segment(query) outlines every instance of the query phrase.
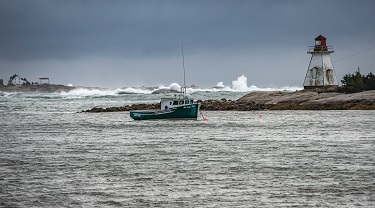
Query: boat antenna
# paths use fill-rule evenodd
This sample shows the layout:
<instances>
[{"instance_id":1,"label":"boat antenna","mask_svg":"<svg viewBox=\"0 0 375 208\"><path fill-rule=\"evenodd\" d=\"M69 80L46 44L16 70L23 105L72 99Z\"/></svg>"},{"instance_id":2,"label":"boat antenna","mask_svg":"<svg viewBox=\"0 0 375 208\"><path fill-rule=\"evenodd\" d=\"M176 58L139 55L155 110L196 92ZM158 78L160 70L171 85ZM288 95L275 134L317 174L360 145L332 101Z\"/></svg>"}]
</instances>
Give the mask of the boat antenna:
<instances>
[{"instance_id":1,"label":"boat antenna","mask_svg":"<svg viewBox=\"0 0 375 208\"><path fill-rule=\"evenodd\" d=\"M186 95L186 87L185 72L184 57L183 42L182 44L182 50L183 64L184 79L183 91L184 89L183 94L184 92L184 98Z\"/></svg>"}]
</instances>

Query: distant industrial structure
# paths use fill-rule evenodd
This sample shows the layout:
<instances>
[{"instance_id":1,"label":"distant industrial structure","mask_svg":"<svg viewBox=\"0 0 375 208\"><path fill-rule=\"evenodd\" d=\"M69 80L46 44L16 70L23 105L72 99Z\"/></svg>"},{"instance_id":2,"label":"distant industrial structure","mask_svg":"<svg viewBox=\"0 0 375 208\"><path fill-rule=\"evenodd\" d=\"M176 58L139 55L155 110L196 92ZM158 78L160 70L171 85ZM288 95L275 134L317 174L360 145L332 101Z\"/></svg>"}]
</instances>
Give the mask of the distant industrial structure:
<instances>
[{"instance_id":1,"label":"distant industrial structure","mask_svg":"<svg viewBox=\"0 0 375 208\"><path fill-rule=\"evenodd\" d=\"M333 87L337 87L338 83L332 63L330 58L330 54L334 52L332 46L326 46L326 38L320 35L315 39L315 46L310 46L307 53L312 55L310 62L304 82L304 88L307 89L318 88Z\"/></svg>"},{"instance_id":2,"label":"distant industrial structure","mask_svg":"<svg viewBox=\"0 0 375 208\"><path fill-rule=\"evenodd\" d=\"M50 78L39 78L40 82L38 83L43 84L50 84L49 79Z\"/></svg>"}]
</instances>

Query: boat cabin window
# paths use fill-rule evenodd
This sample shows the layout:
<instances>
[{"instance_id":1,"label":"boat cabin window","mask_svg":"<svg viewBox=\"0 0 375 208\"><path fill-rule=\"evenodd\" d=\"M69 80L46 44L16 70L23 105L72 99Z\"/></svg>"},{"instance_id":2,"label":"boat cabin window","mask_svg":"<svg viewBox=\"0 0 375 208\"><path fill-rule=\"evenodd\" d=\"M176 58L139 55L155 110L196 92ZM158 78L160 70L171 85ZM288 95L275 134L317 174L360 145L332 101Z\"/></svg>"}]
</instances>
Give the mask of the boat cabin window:
<instances>
[{"instance_id":1,"label":"boat cabin window","mask_svg":"<svg viewBox=\"0 0 375 208\"><path fill-rule=\"evenodd\" d=\"M170 105L172 105L172 101L170 101Z\"/></svg>"},{"instance_id":2,"label":"boat cabin window","mask_svg":"<svg viewBox=\"0 0 375 208\"><path fill-rule=\"evenodd\" d=\"M185 104L189 104L189 100L185 100Z\"/></svg>"},{"instance_id":3,"label":"boat cabin window","mask_svg":"<svg viewBox=\"0 0 375 208\"><path fill-rule=\"evenodd\" d=\"M190 100L190 104L193 104L193 100Z\"/></svg>"},{"instance_id":4,"label":"boat cabin window","mask_svg":"<svg viewBox=\"0 0 375 208\"><path fill-rule=\"evenodd\" d=\"M178 101L173 101L173 105L178 105Z\"/></svg>"},{"instance_id":5,"label":"boat cabin window","mask_svg":"<svg viewBox=\"0 0 375 208\"><path fill-rule=\"evenodd\" d=\"M180 105L183 105L184 103L183 99L181 102L180 100Z\"/></svg>"}]
</instances>

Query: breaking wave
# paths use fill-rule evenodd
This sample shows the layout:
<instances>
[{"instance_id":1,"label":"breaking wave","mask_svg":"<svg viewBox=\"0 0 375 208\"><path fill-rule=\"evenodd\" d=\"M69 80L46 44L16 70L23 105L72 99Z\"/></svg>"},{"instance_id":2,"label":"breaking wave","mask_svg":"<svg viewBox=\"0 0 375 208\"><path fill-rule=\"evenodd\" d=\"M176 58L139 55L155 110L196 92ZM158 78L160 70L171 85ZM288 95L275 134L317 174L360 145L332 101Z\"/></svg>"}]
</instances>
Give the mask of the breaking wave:
<instances>
[{"instance_id":1,"label":"breaking wave","mask_svg":"<svg viewBox=\"0 0 375 208\"><path fill-rule=\"evenodd\" d=\"M15 93L9 92L4 92L0 91L0 96L4 96L5 97L13 95Z\"/></svg>"},{"instance_id":2,"label":"breaking wave","mask_svg":"<svg viewBox=\"0 0 375 208\"><path fill-rule=\"evenodd\" d=\"M168 86L160 85L156 87L130 87L113 89L87 88L78 88L69 92L61 92L60 95L63 96L71 96L75 97L88 96L116 96L126 94L151 94L156 91L163 90L180 91L182 86L177 83L173 83ZM208 87L204 88L193 86L187 87L187 93L191 94L197 92L219 92L223 91L232 92L243 92L266 91L295 91L302 90L302 87L291 87L287 86L278 88L260 88L254 85L248 86L247 81L247 76L243 75L234 80L233 80L231 86L227 86L222 82L218 82L215 87Z\"/></svg>"}]
</instances>

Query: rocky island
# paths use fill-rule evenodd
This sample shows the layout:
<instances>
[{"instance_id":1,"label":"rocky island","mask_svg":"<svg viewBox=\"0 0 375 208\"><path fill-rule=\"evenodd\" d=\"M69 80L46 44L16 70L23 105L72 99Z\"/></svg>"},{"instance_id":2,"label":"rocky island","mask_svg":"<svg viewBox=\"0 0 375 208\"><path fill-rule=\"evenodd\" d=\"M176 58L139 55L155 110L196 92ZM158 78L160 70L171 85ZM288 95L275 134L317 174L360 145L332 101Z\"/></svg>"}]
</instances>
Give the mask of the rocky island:
<instances>
[{"instance_id":1,"label":"rocky island","mask_svg":"<svg viewBox=\"0 0 375 208\"><path fill-rule=\"evenodd\" d=\"M5 92L39 92L44 93L63 92L68 92L76 88L74 87L64 85L46 84L33 85L31 84L27 85L23 84L25 85L0 85L0 91Z\"/></svg>"},{"instance_id":2,"label":"rocky island","mask_svg":"<svg viewBox=\"0 0 375 208\"><path fill-rule=\"evenodd\" d=\"M336 92L322 92L310 90L301 90L303 91L289 92L259 92L249 93L236 101L237 105L245 104L249 105L250 104L261 107L262 109L277 110L375 110L375 90L348 94Z\"/></svg>"},{"instance_id":3,"label":"rocky island","mask_svg":"<svg viewBox=\"0 0 375 208\"><path fill-rule=\"evenodd\" d=\"M375 110L375 90L347 94L338 92L330 91L302 90L301 91L291 92L272 91L264 92L252 92L234 101L225 99L215 100L198 100L201 104L201 110L212 111L240 111L263 110ZM137 104L133 105L118 107L100 108L96 107L82 112L110 112L136 110L147 109L156 109L160 108L160 104Z\"/></svg>"}]
</instances>

